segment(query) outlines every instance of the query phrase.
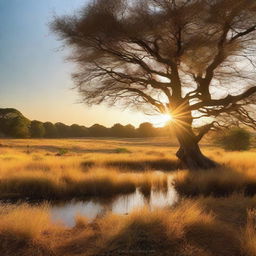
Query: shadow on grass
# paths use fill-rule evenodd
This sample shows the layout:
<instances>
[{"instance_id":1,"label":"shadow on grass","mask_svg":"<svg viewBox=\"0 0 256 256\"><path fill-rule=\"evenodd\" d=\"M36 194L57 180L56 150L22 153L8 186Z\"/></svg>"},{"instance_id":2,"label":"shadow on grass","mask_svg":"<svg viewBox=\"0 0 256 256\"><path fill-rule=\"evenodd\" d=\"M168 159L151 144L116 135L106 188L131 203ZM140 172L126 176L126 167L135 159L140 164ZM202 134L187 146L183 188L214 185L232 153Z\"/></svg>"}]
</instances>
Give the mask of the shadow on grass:
<instances>
[{"instance_id":1,"label":"shadow on grass","mask_svg":"<svg viewBox=\"0 0 256 256\"><path fill-rule=\"evenodd\" d=\"M156 170L163 171L172 171L177 170L178 166L179 166L178 162L179 161L162 158L158 159L140 160L122 160L118 161L118 160L111 161L107 161L104 165L107 167L113 168L117 168L121 170L136 171Z\"/></svg>"},{"instance_id":2,"label":"shadow on grass","mask_svg":"<svg viewBox=\"0 0 256 256\"><path fill-rule=\"evenodd\" d=\"M88 171L91 168L98 165L102 166L102 167L111 169L112 168L117 169L122 172L142 172L150 170L161 171L165 172L172 171L176 171L179 167L180 165L178 160L174 160L165 158L160 158L156 159L137 159L133 160L133 159L129 160L125 159L115 160L106 160L99 164L99 162L91 160L83 161L81 165L84 171Z\"/></svg>"},{"instance_id":3,"label":"shadow on grass","mask_svg":"<svg viewBox=\"0 0 256 256\"><path fill-rule=\"evenodd\" d=\"M123 195L127 194L134 193L136 189L136 183L131 180L127 179L127 180L121 178L115 180L111 177L102 175L102 176L77 180L72 180L72 179L63 177L61 182L57 183L53 180L47 178L41 177L19 177L6 179L1 181L0 186L0 199L5 200L9 199L12 200L50 200L48 201L57 200L66 200L76 198L76 199L80 198L97 197L109 198L113 197L117 195Z\"/></svg>"},{"instance_id":4,"label":"shadow on grass","mask_svg":"<svg viewBox=\"0 0 256 256\"><path fill-rule=\"evenodd\" d=\"M53 252L48 248L47 244L42 243L41 241L37 241L36 239L24 237L17 234L14 234L7 231L3 232L0 231L0 255L3 256L25 256L29 255L34 256L54 256Z\"/></svg>"}]
</instances>

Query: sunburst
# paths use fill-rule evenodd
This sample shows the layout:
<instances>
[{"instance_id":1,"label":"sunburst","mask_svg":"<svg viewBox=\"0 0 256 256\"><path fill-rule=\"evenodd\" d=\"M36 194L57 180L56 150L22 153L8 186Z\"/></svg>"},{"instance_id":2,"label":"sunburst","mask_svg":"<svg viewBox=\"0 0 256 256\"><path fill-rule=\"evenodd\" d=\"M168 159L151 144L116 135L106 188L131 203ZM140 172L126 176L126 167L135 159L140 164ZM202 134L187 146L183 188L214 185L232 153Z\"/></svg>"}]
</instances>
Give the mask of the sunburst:
<instances>
[{"instance_id":1,"label":"sunburst","mask_svg":"<svg viewBox=\"0 0 256 256\"><path fill-rule=\"evenodd\" d=\"M155 127L162 127L169 123L169 122L173 121L173 116L170 114L160 114L162 115L155 116L150 119L150 121L153 125Z\"/></svg>"}]
</instances>

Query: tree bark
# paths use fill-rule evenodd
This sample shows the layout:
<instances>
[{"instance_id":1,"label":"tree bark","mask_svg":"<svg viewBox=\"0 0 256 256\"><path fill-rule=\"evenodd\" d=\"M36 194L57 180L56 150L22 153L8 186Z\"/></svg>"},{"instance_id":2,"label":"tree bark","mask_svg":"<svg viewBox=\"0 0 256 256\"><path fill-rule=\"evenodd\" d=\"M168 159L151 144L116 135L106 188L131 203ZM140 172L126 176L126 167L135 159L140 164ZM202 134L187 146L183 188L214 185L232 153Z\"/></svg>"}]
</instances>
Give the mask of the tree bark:
<instances>
[{"instance_id":1,"label":"tree bark","mask_svg":"<svg viewBox=\"0 0 256 256\"><path fill-rule=\"evenodd\" d=\"M186 111L186 115L178 118L174 123L174 130L180 145L180 147L176 154L180 161L181 168L187 168L191 170L209 169L217 167L217 163L207 157L201 152L199 144L201 137L196 136L192 128L192 117Z\"/></svg>"},{"instance_id":2,"label":"tree bark","mask_svg":"<svg viewBox=\"0 0 256 256\"><path fill-rule=\"evenodd\" d=\"M187 168L191 170L196 170L209 169L217 167L217 164L212 160L205 156L201 151L199 146L196 142L194 143L189 143L181 144L179 149L176 154L180 161L181 168Z\"/></svg>"}]
</instances>

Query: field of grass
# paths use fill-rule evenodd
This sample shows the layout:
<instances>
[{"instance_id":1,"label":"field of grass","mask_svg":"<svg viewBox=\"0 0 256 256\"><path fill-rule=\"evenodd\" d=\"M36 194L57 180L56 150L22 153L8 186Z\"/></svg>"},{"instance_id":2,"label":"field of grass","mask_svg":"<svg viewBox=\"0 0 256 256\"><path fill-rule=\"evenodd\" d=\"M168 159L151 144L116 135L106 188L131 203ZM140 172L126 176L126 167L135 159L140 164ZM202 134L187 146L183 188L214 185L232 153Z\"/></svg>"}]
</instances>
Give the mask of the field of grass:
<instances>
[{"instance_id":1,"label":"field of grass","mask_svg":"<svg viewBox=\"0 0 256 256\"><path fill-rule=\"evenodd\" d=\"M152 188L156 190L165 190L167 186L167 178L168 174L156 174L152 170L164 170L173 169L173 165L176 164L176 160L169 158L162 152L156 152L156 157L153 151L142 154L139 147L131 149L130 153L115 153L115 147L119 146L114 144L113 153L108 153L98 152L99 145L97 143L90 147L90 153L84 153L83 148L73 150L73 147L65 147L65 154L60 155L63 141L43 141L44 145L40 148L37 141L23 141L31 146L22 145L18 139L0 147L0 199L44 199L51 200L62 199L83 198L95 196L107 197L134 192L137 187L146 192ZM52 150L51 143L55 143L56 150ZM103 141L101 147L105 146ZM82 145L85 147L87 142Z\"/></svg>"},{"instance_id":2,"label":"field of grass","mask_svg":"<svg viewBox=\"0 0 256 256\"><path fill-rule=\"evenodd\" d=\"M245 152L226 152L221 149L205 145L202 151L222 165L218 168L208 171L199 171L177 170L178 163L175 157L176 146L166 139L156 139L117 139L23 140L1 140L0 145L0 200L0 255L34 256L57 255L73 256L102 255L143 255L220 256L224 255L231 256L241 255L250 256L256 255L256 172L256 150ZM117 215L111 212L92 221L83 216L77 216L75 227L69 228L63 225L52 223L50 216L50 201L57 200L85 199L94 197L108 198L131 193L138 189L147 197L151 190L160 191L167 191L169 176L181 198L175 205L162 209L151 210L147 207L138 209L127 215ZM31 204L30 200L37 200L40 204ZM18 200L23 200L16 204L12 204Z\"/></svg>"},{"instance_id":3,"label":"field of grass","mask_svg":"<svg viewBox=\"0 0 256 256\"><path fill-rule=\"evenodd\" d=\"M208 256L212 255L239 256L243 255L252 256L256 253L255 211L246 209L256 204L256 197L244 199L239 196L229 198L217 199L212 197L195 199L184 199L174 207L152 211L146 208L136 210L128 215L121 215L109 214L90 222L85 217L77 216L75 227L69 229L59 225L55 225L50 222L47 205L35 207L24 204L19 206L5 205L0 208L1 223L0 228L0 255L13 255L17 256L38 255L112 255L182 255L186 256L191 255ZM237 205L237 200L242 200L242 204L234 209L233 205ZM222 209L223 204L226 208Z\"/></svg>"}]
</instances>

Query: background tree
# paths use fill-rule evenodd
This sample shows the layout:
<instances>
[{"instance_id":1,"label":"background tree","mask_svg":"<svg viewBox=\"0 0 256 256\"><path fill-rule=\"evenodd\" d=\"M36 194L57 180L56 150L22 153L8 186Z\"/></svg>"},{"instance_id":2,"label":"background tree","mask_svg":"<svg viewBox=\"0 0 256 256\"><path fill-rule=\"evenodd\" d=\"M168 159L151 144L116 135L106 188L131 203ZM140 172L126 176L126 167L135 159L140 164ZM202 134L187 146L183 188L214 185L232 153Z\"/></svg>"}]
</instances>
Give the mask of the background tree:
<instances>
[{"instance_id":1,"label":"background tree","mask_svg":"<svg viewBox=\"0 0 256 256\"><path fill-rule=\"evenodd\" d=\"M125 137L132 138L136 137L136 130L134 126L130 124L124 126L124 131Z\"/></svg>"},{"instance_id":2,"label":"background tree","mask_svg":"<svg viewBox=\"0 0 256 256\"><path fill-rule=\"evenodd\" d=\"M10 122L9 126L10 128L8 132L8 135L12 137L19 138L26 138L30 137L29 125L29 121L26 120L18 116L18 117L13 118Z\"/></svg>"},{"instance_id":3,"label":"background tree","mask_svg":"<svg viewBox=\"0 0 256 256\"><path fill-rule=\"evenodd\" d=\"M255 120L251 112L255 104L256 80L255 58L256 28L256 0L138 0L134 1L120 0L95 0L72 16L57 17L51 27L67 45L73 48L71 59L78 64L78 71L73 77L84 101L90 105L106 102L112 106L116 104L138 108L149 113L171 113L174 119L174 127L177 138L180 144L180 148L177 154L183 164L193 169L214 167L215 163L202 154L198 144L204 135L211 129L222 126L235 121L255 128ZM201 129L194 130L195 125Z\"/></svg>"},{"instance_id":4,"label":"background tree","mask_svg":"<svg viewBox=\"0 0 256 256\"><path fill-rule=\"evenodd\" d=\"M57 138L58 136L58 131L54 124L50 122L46 122L44 123L45 133L45 137L48 138Z\"/></svg>"},{"instance_id":5,"label":"background tree","mask_svg":"<svg viewBox=\"0 0 256 256\"><path fill-rule=\"evenodd\" d=\"M175 135L173 133L171 122L168 122L165 126L161 127L154 128L155 130L155 134L158 136L165 137L169 137L174 145L178 142L177 141Z\"/></svg>"},{"instance_id":6,"label":"background tree","mask_svg":"<svg viewBox=\"0 0 256 256\"><path fill-rule=\"evenodd\" d=\"M31 121L30 128L30 134L32 138L43 138L45 135L45 129L43 123L39 121L33 120L35 121Z\"/></svg>"},{"instance_id":7,"label":"background tree","mask_svg":"<svg viewBox=\"0 0 256 256\"><path fill-rule=\"evenodd\" d=\"M67 125L60 122L59 122L55 124L55 126L57 130L57 136L61 138L71 137L70 136L70 127Z\"/></svg>"},{"instance_id":8,"label":"background tree","mask_svg":"<svg viewBox=\"0 0 256 256\"><path fill-rule=\"evenodd\" d=\"M8 108L4 109L0 109L0 127L1 133L7 136L19 138L26 138L30 136L29 128L30 124L30 121L21 114L22 113L17 110L12 108Z\"/></svg>"},{"instance_id":9,"label":"background tree","mask_svg":"<svg viewBox=\"0 0 256 256\"><path fill-rule=\"evenodd\" d=\"M126 127L118 123L116 124L114 124L110 129L110 136L113 137L111 136L116 137L126 137L127 135L125 128Z\"/></svg>"},{"instance_id":10,"label":"background tree","mask_svg":"<svg viewBox=\"0 0 256 256\"><path fill-rule=\"evenodd\" d=\"M76 124L74 124L70 126L70 136L73 137L84 137L89 136L89 132L87 128L85 126L81 126Z\"/></svg>"},{"instance_id":11,"label":"background tree","mask_svg":"<svg viewBox=\"0 0 256 256\"><path fill-rule=\"evenodd\" d=\"M140 124L139 128L137 130L139 138L140 137L154 137L156 135L156 131L152 124L147 122Z\"/></svg>"},{"instance_id":12,"label":"background tree","mask_svg":"<svg viewBox=\"0 0 256 256\"><path fill-rule=\"evenodd\" d=\"M104 137L109 136L109 133L108 128L107 128L104 126L97 124L94 125L89 128L88 127L89 132L89 136L94 137Z\"/></svg>"}]
</instances>

